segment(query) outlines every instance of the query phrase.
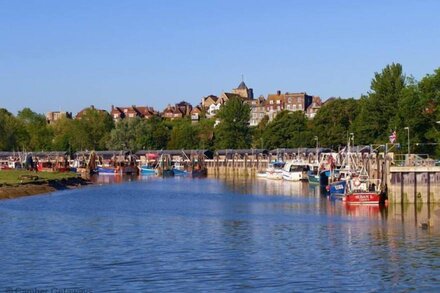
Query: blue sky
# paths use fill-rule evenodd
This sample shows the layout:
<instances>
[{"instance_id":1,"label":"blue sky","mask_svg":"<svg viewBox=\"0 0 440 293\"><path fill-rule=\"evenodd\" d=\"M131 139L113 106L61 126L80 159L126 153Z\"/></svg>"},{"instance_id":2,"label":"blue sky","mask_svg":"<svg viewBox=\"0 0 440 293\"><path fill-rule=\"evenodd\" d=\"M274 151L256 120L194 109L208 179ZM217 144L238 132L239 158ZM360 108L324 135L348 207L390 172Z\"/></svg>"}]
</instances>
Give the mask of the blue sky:
<instances>
[{"instance_id":1,"label":"blue sky","mask_svg":"<svg viewBox=\"0 0 440 293\"><path fill-rule=\"evenodd\" d=\"M332 96L357 97L368 91L373 74L392 62L402 63L405 72L419 79L440 66L440 27L438 20L440 1L433 0L395 1L282 1L270 0L230 1L226 0L182 1L109 1L52 1L48 0L32 1L0 0L0 105L14 113L26 106L40 113L57 110L77 112L90 104L109 110L110 106L149 105L161 110L168 104L186 100L195 104L204 96L229 91L238 85L243 73L247 86L254 88L255 95L274 93L278 90L294 92L302 91L325 98Z\"/></svg>"}]
</instances>

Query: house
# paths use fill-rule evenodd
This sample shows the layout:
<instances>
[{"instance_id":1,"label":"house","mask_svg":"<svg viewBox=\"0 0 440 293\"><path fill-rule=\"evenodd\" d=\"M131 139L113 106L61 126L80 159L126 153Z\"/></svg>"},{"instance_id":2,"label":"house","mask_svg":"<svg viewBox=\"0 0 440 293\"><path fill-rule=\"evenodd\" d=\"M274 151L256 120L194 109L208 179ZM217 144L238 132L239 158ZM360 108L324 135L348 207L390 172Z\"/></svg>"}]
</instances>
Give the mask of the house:
<instances>
[{"instance_id":1,"label":"house","mask_svg":"<svg viewBox=\"0 0 440 293\"><path fill-rule=\"evenodd\" d=\"M218 97L214 95L208 95L210 96L203 97L201 101L201 106L205 108L206 109L208 109L212 104L216 104L217 103Z\"/></svg>"},{"instance_id":2,"label":"house","mask_svg":"<svg viewBox=\"0 0 440 293\"><path fill-rule=\"evenodd\" d=\"M318 96L313 96L312 100L312 104L308 107L306 111L306 115L309 119L313 119L316 115L320 108L321 108L322 104L321 98Z\"/></svg>"},{"instance_id":3,"label":"house","mask_svg":"<svg viewBox=\"0 0 440 293\"><path fill-rule=\"evenodd\" d=\"M185 101L181 101L175 105L176 109L177 107L183 115L183 117L190 116L191 114L192 108L193 108L191 104Z\"/></svg>"},{"instance_id":4,"label":"house","mask_svg":"<svg viewBox=\"0 0 440 293\"><path fill-rule=\"evenodd\" d=\"M248 103L250 105L251 109L249 125L252 126L256 126L259 124L266 114L265 103L265 99L262 95L257 99L249 100Z\"/></svg>"},{"instance_id":5,"label":"house","mask_svg":"<svg viewBox=\"0 0 440 293\"><path fill-rule=\"evenodd\" d=\"M156 115L157 115L157 113L152 107L136 106L134 105L130 107L116 107L112 104L110 114L115 122L117 122L125 118L133 118L137 117L144 118L148 119Z\"/></svg>"},{"instance_id":6,"label":"house","mask_svg":"<svg viewBox=\"0 0 440 293\"><path fill-rule=\"evenodd\" d=\"M104 114L109 114L106 110L98 109L95 108L94 105L90 105L92 106L85 108L78 112L76 116L75 115L75 119L80 120L81 120L83 116L87 111L94 110Z\"/></svg>"},{"instance_id":7,"label":"house","mask_svg":"<svg viewBox=\"0 0 440 293\"><path fill-rule=\"evenodd\" d=\"M285 95L280 93L282 92L279 89L276 94L269 94L267 99L265 103L265 107L266 113L269 117L269 121L271 121L275 118L278 113L284 110L285 104Z\"/></svg>"},{"instance_id":8,"label":"house","mask_svg":"<svg viewBox=\"0 0 440 293\"><path fill-rule=\"evenodd\" d=\"M181 110L177 107L176 106L168 105L164 110L162 113L162 117L171 120L180 119L184 117L184 115Z\"/></svg>"},{"instance_id":9,"label":"house","mask_svg":"<svg viewBox=\"0 0 440 293\"><path fill-rule=\"evenodd\" d=\"M231 93L223 92L220 96L216 103L218 103L222 105L226 103L229 100L233 98L237 98L243 101L247 100L247 98L245 98L240 95L235 93Z\"/></svg>"},{"instance_id":10,"label":"house","mask_svg":"<svg viewBox=\"0 0 440 293\"><path fill-rule=\"evenodd\" d=\"M202 112L202 110L201 106L197 106L193 108L191 112L191 121L195 122L200 120Z\"/></svg>"},{"instance_id":11,"label":"house","mask_svg":"<svg viewBox=\"0 0 440 293\"><path fill-rule=\"evenodd\" d=\"M285 110L292 111L301 111L305 113L307 109L312 103L312 96L308 95L304 92L296 93L290 93L286 92L285 95Z\"/></svg>"},{"instance_id":12,"label":"house","mask_svg":"<svg viewBox=\"0 0 440 293\"><path fill-rule=\"evenodd\" d=\"M152 107L143 106L139 107L136 107L137 110L140 114L142 118L149 119L155 116L158 116L158 112Z\"/></svg>"},{"instance_id":13,"label":"house","mask_svg":"<svg viewBox=\"0 0 440 293\"><path fill-rule=\"evenodd\" d=\"M58 120L62 118L72 119L72 112L64 112L58 111L54 111L52 112L47 112L45 116L46 116L46 120L48 124L51 124Z\"/></svg>"}]
</instances>

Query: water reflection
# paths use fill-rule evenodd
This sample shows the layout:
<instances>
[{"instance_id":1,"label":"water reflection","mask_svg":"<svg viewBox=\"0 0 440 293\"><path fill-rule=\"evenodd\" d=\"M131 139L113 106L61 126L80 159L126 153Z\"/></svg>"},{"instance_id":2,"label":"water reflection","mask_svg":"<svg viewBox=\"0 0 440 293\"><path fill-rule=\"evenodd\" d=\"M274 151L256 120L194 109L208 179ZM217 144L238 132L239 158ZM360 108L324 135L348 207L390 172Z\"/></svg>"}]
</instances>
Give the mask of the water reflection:
<instances>
[{"instance_id":1,"label":"water reflection","mask_svg":"<svg viewBox=\"0 0 440 293\"><path fill-rule=\"evenodd\" d=\"M296 199L307 203L315 208L315 211L322 212L329 215L345 216L355 218L365 218L385 220L404 223L415 228L421 228L424 223L429 223L428 233L440 233L440 205L432 204L390 204L386 206L366 205L351 205L338 201L330 200L326 194L322 194L318 185L310 184L307 182L291 182L279 180L269 180L262 178L256 178L239 176L232 176L210 177L203 179L193 179L189 177L173 177L169 178L152 175L102 175L104 176L93 175L90 180L96 184L115 184L134 181L149 183L162 181L194 187L193 180L201 180L221 182L226 188L228 192L246 195L273 196L284 196ZM288 210L305 208L303 204L285 203L277 206ZM208 184L202 187L206 194L210 192L211 185ZM311 198L316 200L310 202Z\"/></svg>"},{"instance_id":2,"label":"water reflection","mask_svg":"<svg viewBox=\"0 0 440 293\"><path fill-rule=\"evenodd\" d=\"M429 205L350 206L320 195L317 188L306 183L275 181L246 178L163 178L152 176L94 176L95 187L58 192L51 195L32 197L0 202L0 252L2 256L0 283L13 287L41 287L48 286L67 287L80 286L99 291L237 291L244 288L254 291L299 292L381 291L404 292L414 290L437 292L440 280L436 273L440 267L439 251L440 239L439 206ZM422 229L420 225L427 217L433 218L433 228Z\"/></svg>"}]
</instances>

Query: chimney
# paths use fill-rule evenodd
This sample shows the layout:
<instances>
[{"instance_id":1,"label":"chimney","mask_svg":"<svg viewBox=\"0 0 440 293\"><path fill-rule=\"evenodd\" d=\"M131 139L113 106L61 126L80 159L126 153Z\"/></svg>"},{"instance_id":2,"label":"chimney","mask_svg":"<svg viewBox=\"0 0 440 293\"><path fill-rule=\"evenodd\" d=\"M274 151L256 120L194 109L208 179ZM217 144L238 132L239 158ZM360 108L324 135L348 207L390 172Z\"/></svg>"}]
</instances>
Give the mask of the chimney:
<instances>
[{"instance_id":1,"label":"chimney","mask_svg":"<svg viewBox=\"0 0 440 293\"><path fill-rule=\"evenodd\" d=\"M111 105L111 111L115 110L114 109L114 105Z\"/></svg>"},{"instance_id":2,"label":"chimney","mask_svg":"<svg viewBox=\"0 0 440 293\"><path fill-rule=\"evenodd\" d=\"M281 95L281 91L279 90L277 90L277 95L280 96Z\"/></svg>"}]
</instances>

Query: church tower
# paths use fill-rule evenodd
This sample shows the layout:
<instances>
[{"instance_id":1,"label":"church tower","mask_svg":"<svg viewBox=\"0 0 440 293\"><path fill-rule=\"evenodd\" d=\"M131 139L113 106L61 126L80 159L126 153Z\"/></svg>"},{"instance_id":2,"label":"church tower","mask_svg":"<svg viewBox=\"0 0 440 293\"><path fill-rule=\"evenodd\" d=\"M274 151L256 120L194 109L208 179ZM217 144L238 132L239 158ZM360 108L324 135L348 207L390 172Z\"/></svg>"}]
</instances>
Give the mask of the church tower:
<instances>
[{"instance_id":1,"label":"church tower","mask_svg":"<svg viewBox=\"0 0 440 293\"><path fill-rule=\"evenodd\" d=\"M248 99L252 99L254 98L253 94L253 90L252 88L248 88L244 82L245 81L242 81L237 88L233 89L232 92L239 95L244 98Z\"/></svg>"}]
</instances>

